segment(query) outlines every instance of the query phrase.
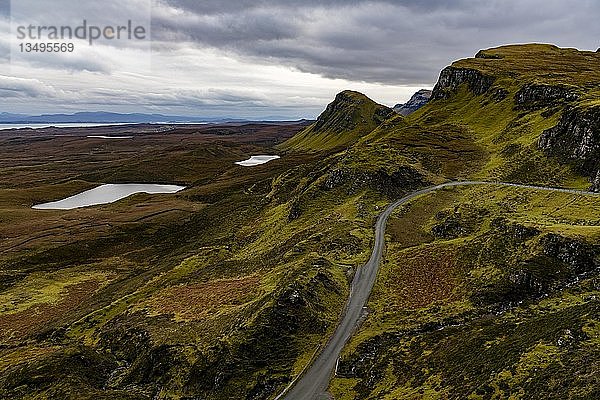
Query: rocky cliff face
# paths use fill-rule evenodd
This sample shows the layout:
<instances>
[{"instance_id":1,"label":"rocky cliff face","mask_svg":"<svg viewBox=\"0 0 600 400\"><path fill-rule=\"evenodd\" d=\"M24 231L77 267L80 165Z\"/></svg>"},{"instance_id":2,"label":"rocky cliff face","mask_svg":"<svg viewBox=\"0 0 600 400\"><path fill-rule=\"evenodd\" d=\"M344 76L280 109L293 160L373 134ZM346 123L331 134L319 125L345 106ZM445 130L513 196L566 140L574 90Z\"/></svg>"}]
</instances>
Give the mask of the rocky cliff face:
<instances>
[{"instance_id":1,"label":"rocky cliff face","mask_svg":"<svg viewBox=\"0 0 600 400\"><path fill-rule=\"evenodd\" d=\"M367 187L392 198L395 198L409 190L414 190L427 184L427 180L416 170L410 167L399 167L396 171L390 172L382 169L375 171L358 171L348 168L336 168L329 173L323 184L322 190L331 190L335 188L345 186L349 194L355 194Z\"/></svg>"},{"instance_id":2,"label":"rocky cliff face","mask_svg":"<svg viewBox=\"0 0 600 400\"><path fill-rule=\"evenodd\" d=\"M561 104L578 100L580 96L578 89L573 87L558 85L528 84L518 91L515 96L515 103L518 107L527 108L538 108L558 105Z\"/></svg>"},{"instance_id":3,"label":"rocky cliff face","mask_svg":"<svg viewBox=\"0 0 600 400\"><path fill-rule=\"evenodd\" d=\"M416 111L425 105L430 99L432 94L432 90L422 89L413 95L409 101L404 104L398 104L392 109L396 112L404 116L408 115Z\"/></svg>"},{"instance_id":4,"label":"rocky cliff face","mask_svg":"<svg viewBox=\"0 0 600 400\"><path fill-rule=\"evenodd\" d=\"M591 189L595 191L600 191L600 170L598 170L595 177L592 181L592 185Z\"/></svg>"},{"instance_id":5,"label":"rocky cliff face","mask_svg":"<svg viewBox=\"0 0 600 400\"><path fill-rule=\"evenodd\" d=\"M544 255L553 259L557 260L565 264L568 268L569 273L573 276L597 270L599 261L597 257L598 249L597 247L575 239L565 237L555 234L547 234L541 242Z\"/></svg>"},{"instance_id":6,"label":"rocky cliff face","mask_svg":"<svg viewBox=\"0 0 600 400\"><path fill-rule=\"evenodd\" d=\"M460 85L467 84L470 90L476 95L480 95L488 91L495 81L494 77L486 75L477 70L450 66L444 69L441 73L437 83L434 88L432 94L431 99L435 100L448 98Z\"/></svg>"},{"instance_id":7,"label":"rocky cliff face","mask_svg":"<svg viewBox=\"0 0 600 400\"><path fill-rule=\"evenodd\" d=\"M592 190L600 191L600 104L599 106L571 108L564 113L558 125L543 132L538 143L538 147L550 155L559 157L567 161L574 162L576 166L583 174L590 176L592 183Z\"/></svg>"}]
</instances>

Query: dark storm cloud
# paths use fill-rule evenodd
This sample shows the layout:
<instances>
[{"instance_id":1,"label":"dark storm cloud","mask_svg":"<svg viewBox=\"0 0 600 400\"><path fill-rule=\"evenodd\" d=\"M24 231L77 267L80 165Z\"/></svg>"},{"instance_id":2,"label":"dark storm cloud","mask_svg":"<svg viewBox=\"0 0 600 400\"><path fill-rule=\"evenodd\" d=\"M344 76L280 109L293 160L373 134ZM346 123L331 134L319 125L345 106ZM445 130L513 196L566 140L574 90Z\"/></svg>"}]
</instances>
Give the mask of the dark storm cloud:
<instances>
[{"instance_id":1,"label":"dark storm cloud","mask_svg":"<svg viewBox=\"0 0 600 400\"><path fill-rule=\"evenodd\" d=\"M558 1L557 0L105 0L100 13L85 13L71 0L13 0L12 22L25 23L67 20L78 24L83 14L91 16L96 24L115 24L130 18L135 21L148 22L148 5L152 2L152 30L153 49L150 69L146 57L150 52L142 42L105 43L92 49L82 46L79 53L63 57L55 54L48 61L29 54L24 59L13 55L9 67L0 74L0 106L5 111L32 113L32 108L58 111L63 107L264 118L267 115L315 117L338 91L349 88L365 92L377 101L390 105L407 100L414 88L434 85L440 70L457 58L471 57L480 49L509 43L548 42L563 46L594 50L600 46L600 26L596 20L600 13L598 0ZM9 0L0 0L0 63L8 67L9 45L14 33L10 33ZM308 76L280 67L282 66L346 82Z\"/></svg>"},{"instance_id":2,"label":"dark storm cloud","mask_svg":"<svg viewBox=\"0 0 600 400\"><path fill-rule=\"evenodd\" d=\"M600 36L600 29L596 21L600 11L600 2L584 0L569 2L551 0L435 1L411 1L259 0L221 1L163 0L156 8L154 19L154 37L158 40L190 40L203 47L212 47L232 52L253 61L287 65L304 71L335 78L391 84L421 84L434 82L440 69L455 59L471 56L479 49L509 43L532 42L549 42L564 46L596 50Z\"/></svg>"}]
</instances>

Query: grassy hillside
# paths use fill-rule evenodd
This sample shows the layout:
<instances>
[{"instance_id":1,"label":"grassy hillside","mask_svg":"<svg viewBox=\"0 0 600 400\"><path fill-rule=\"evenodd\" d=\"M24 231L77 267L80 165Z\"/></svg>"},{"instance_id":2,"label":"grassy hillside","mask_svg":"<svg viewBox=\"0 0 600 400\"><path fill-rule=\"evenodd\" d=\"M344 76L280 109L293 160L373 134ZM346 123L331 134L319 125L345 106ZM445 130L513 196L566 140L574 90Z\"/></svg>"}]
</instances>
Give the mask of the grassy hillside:
<instances>
[{"instance_id":1,"label":"grassy hillside","mask_svg":"<svg viewBox=\"0 0 600 400\"><path fill-rule=\"evenodd\" d=\"M203 398L209 399L270 398L283 389L304 367L307 361L333 330L347 296L353 271L367 260L371 243L373 219L386 201L380 191L387 179L385 174L367 184L358 185L332 177L339 156L328 158L293 153L263 166L244 168L232 164L252 154L271 152L280 133L267 134L260 127L253 136L240 131L238 137L180 134L139 136L135 142L105 142L77 137L52 137L41 141L38 136L6 135L3 139L4 163L0 218L0 271L2 275L0 305L0 398L100 399ZM37 211L30 208L33 203L61 198L112 179L116 181L176 181L189 187L175 196L136 195L111 205L68 211ZM33 156L46 153L51 161L34 168L28 165ZM420 183L400 181L396 190L412 190ZM161 168L147 168L148 163L160 163ZM98 158L110 167L99 168ZM169 160L160 158L165 151Z\"/></svg>"}]
</instances>

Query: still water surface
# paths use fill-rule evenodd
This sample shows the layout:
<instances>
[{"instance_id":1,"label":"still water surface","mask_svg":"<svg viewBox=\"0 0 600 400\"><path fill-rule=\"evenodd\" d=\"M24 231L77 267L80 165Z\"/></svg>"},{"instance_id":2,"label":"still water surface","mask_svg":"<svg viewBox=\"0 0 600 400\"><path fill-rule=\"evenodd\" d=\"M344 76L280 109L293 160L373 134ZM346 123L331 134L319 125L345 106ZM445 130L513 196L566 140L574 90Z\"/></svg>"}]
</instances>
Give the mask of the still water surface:
<instances>
[{"instance_id":1,"label":"still water surface","mask_svg":"<svg viewBox=\"0 0 600 400\"><path fill-rule=\"evenodd\" d=\"M61 200L37 205L33 206L34 209L43 210L68 210L96 205L107 204L112 203L137 193L160 194L168 194L177 193L186 187L174 185L152 184L106 184Z\"/></svg>"},{"instance_id":2,"label":"still water surface","mask_svg":"<svg viewBox=\"0 0 600 400\"><path fill-rule=\"evenodd\" d=\"M255 155L257 156L252 156L250 159L234 163L241 166L249 167L254 166L255 166L267 163L268 162L280 158L280 156L260 155Z\"/></svg>"}]
</instances>

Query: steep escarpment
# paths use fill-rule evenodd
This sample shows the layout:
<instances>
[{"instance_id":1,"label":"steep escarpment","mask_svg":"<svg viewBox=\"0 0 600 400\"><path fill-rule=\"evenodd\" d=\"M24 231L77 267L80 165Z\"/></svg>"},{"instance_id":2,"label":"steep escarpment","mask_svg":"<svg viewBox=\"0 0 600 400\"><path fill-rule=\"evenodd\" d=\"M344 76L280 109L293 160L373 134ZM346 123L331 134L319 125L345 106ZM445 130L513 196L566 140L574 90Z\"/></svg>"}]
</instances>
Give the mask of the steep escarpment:
<instances>
[{"instance_id":1,"label":"steep escarpment","mask_svg":"<svg viewBox=\"0 0 600 400\"><path fill-rule=\"evenodd\" d=\"M377 103L360 93L352 91L345 91L338 94L335 99L318 118L316 122L283 144L281 148L286 150L307 151L325 151L345 148L355 143L362 137L369 133L391 116L395 114L392 109Z\"/></svg>"},{"instance_id":2,"label":"steep escarpment","mask_svg":"<svg viewBox=\"0 0 600 400\"><path fill-rule=\"evenodd\" d=\"M587 159L575 162L563 154L588 136L578 138L567 121L570 110L600 99L600 92L596 89L600 83L600 54L539 44L498 47L481 51L473 58L456 61L442 71L428 101L421 105L418 114L388 116L388 109L374 108L364 97L352 92L343 92L329 106L316 123L284 144L284 148L299 150L350 150L347 163L359 169L373 169L373 165L402 164L447 179L476 178L553 185L582 186L582 174L595 181L598 169ZM591 153L582 157L595 158ZM559 136L563 139L549 140Z\"/></svg>"},{"instance_id":3,"label":"steep escarpment","mask_svg":"<svg viewBox=\"0 0 600 400\"><path fill-rule=\"evenodd\" d=\"M578 88L573 86L559 85L535 84L527 84L515 94L515 101L516 105L525 108L542 108L555 106L579 100L580 96L580 92Z\"/></svg>"},{"instance_id":4,"label":"steep escarpment","mask_svg":"<svg viewBox=\"0 0 600 400\"><path fill-rule=\"evenodd\" d=\"M593 190L600 191L600 104L586 107L575 107L568 110L563 114L558 124L554 127L544 131L539 140L539 148L545 151L549 155L556 156L567 162L573 162L582 173L590 177Z\"/></svg>"},{"instance_id":5,"label":"steep escarpment","mask_svg":"<svg viewBox=\"0 0 600 400\"><path fill-rule=\"evenodd\" d=\"M475 69L463 68L451 66L442 70L437 83L432 92L432 100L449 98L462 85L466 85L471 92L476 95L482 95L489 90L495 80L494 76L488 75Z\"/></svg>"},{"instance_id":6,"label":"steep escarpment","mask_svg":"<svg viewBox=\"0 0 600 400\"><path fill-rule=\"evenodd\" d=\"M588 176L592 181L596 180L598 167L595 163L596 154L594 133L596 116L593 106L600 97L597 87L600 82L600 57L598 53L559 48L551 45L533 44L508 46L480 51L474 58L460 60L443 70L433 91L432 100L421 114L417 123L431 126L437 123L456 124L472 132L476 142L482 144L488 154L488 161L476 176L494 179L557 185L581 185L580 175Z\"/></svg>"},{"instance_id":7,"label":"steep escarpment","mask_svg":"<svg viewBox=\"0 0 600 400\"><path fill-rule=\"evenodd\" d=\"M462 59L453 63L451 67L475 70L482 74L495 77L499 81L511 82L519 86L523 86L527 84L558 85L569 85L589 89L593 88L598 80L598 67L600 63L600 54L592 51L584 51L572 48L562 48L547 44L527 44L523 45L510 45L482 50L473 58Z\"/></svg>"}]
</instances>

